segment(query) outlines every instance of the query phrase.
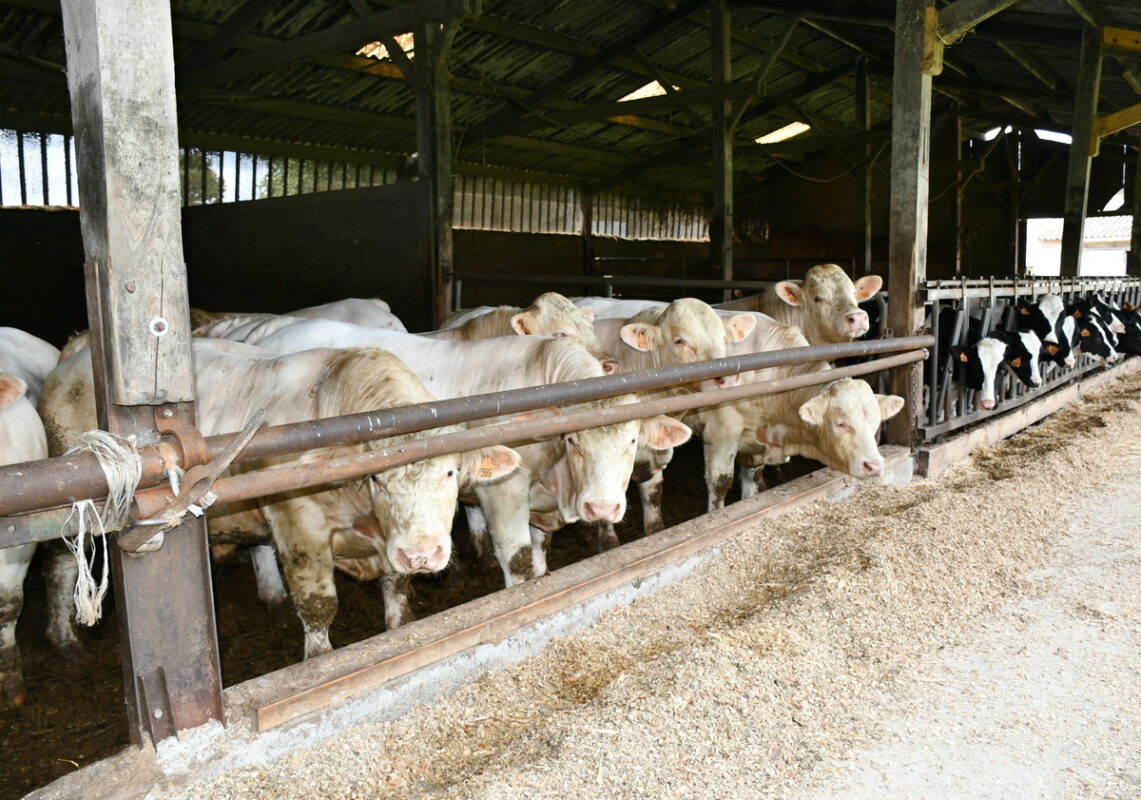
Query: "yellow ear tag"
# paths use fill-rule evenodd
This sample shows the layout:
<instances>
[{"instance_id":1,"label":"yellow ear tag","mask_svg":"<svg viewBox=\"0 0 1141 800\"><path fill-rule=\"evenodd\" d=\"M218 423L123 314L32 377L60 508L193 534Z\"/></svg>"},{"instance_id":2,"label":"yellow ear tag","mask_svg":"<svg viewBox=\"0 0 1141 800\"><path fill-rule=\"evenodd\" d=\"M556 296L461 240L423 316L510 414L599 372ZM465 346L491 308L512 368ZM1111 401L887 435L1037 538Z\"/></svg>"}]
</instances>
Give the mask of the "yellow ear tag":
<instances>
[{"instance_id":1,"label":"yellow ear tag","mask_svg":"<svg viewBox=\"0 0 1141 800\"><path fill-rule=\"evenodd\" d=\"M1024 306L1020 310L1021 315L1026 315L1026 316L1030 315L1030 311L1029 308Z\"/></svg>"},{"instance_id":2,"label":"yellow ear tag","mask_svg":"<svg viewBox=\"0 0 1141 800\"><path fill-rule=\"evenodd\" d=\"M648 338L645 331L638 331L638 339L639 347L644 350L650 349L648 342Z\"/></svg>"},{"instance_id":3,"label":"yellow ear tag","mask_svg":"<svg viewBox=\"0 0 1141 800\"><path fill-rule=\"evenodd\" d=\"M966 352L960 352L959 357L960 361L964 363L969 363L969 357Z\"/></svg>"},{"instance_id":4,"label":"yellow ear tag","mask_svg":"<svg viewBox=\"0 0 1141 800\"><path fill-rule=\"evenodd\" d=\"M1075 319L1079 319L1082 318L1082 314L1079 310L1075 310L1072 315Z\"/></svg>"},{"instance_id":5,"label":"yellow ear tag","mask_svg":"<svg viewBox=\"0 0 1141 800\"><path fill-rule=\"evenodd\" d=\"M1082 329L1080 335L1081 337L1086 338L1087 338L1091 335L1089 329Z\"/></svg>"},{"instance_id":6,"label":"yellow ear tag","mask_svg":"<svg viewBox=\"0 0 1141 800\"><path fill-rule=\"evenodd\" d=\"M1054 355L1058 353L1059 348L1051 343L1046 346L1047 351L1050 355Z\"/></svg>"},{"instance_id":7,"label":"yellow ear tag","mask_svg":"<svg viewBox=\"0 0 1141 800\"><path fill-rule=\"evenodd\" d=\"M1017 357L1010 362L1011 366L1017 369L1021 367L1022 360L1021 357Z\"/></svg>"},{"instance_id":8,"label":"yellow ear tag","mask_svg":"<svg viewBox=\"0 0 1141 800\"><path fill-rule=\"evenodd\" d=\"M477 472L477 477L486 479L492 477L494 474L494 462L491 456L486 455L481 459L481 463Z\"/></svg>"}]
</instances>

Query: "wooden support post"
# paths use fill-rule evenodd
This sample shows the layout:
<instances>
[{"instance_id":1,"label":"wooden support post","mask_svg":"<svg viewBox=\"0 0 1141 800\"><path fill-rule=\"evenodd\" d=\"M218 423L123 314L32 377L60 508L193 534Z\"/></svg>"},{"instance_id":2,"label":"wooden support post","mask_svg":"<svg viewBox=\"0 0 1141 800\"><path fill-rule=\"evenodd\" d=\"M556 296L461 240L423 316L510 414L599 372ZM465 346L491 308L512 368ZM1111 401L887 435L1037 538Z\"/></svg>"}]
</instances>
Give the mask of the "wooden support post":
<instances>
[{"instance_id":1,"label":"wooden support post","mask_svg":"<svg viewBox=\"0 0 1141 800\"><path fill-rule=\"evenodd\" d=\"M1134 277L1141 277L1141 139L1136 149L1133 170L1133 213L1130 250L1127 256L1127 275Z\"/></svg>"},{"instance_id":2,"label":"wooden support post","mask_svg":"<svg viewBox=\"0 0 1141 800\"><path fill-rule=\"evenodd\" d=\"M156 427L156 420L192 425L194 392L186 279L181 236L177 130L170 9L166 0L110 0L98 3L64 0L62 10L80 189L80 220L88 266L88 307L100 426L123 436ZM148 731L154 742L222 716L222 690L205 524L196 517L167 533L161 550L130 559L114 543L110 548L121 639L126 699L133 742L141 743Z\"/></svg>"},{"instance_id":3,"label":"wooden support post","mask_svg":"<svg viewBox=\"0 0 1141 800\"><path fill-rule=\"evenodd\" d=\"M1020 131L1014 130L1011 135L1005 137L1004 146L1006 150L1010 188L1009 192L1008 209L1009 234L1011 241L1011 270L1013 275L1025 275L1025 255L1021 243L1021 223L1020 219L1021 207L1021 187L1017 151L1021 136Z\"/></svg>"},{"instance_id":4,"label":"wooden support post","mask_svg":"<svg viewBox=\"0 0 1141 800\"><path fill-rule=\"evenodd\" d=\"M962 116L959 112L960 106L956 106L955 125L954 178L955 184L953 210L954 240L954 252L953 256L954 272L955 277L963 275L963 265L962 261L965 232L965 213L964 209L966 196L963 165L963 145L964 141Z\"/></svg>"},{"instance_id":5,"label":"wooden support post","mask_svg":"<svg viewBox=\"0 0 1141 800\"><path fill-rule=\"evenodd\" d=\"M896 9L894 64L888 294L888 326L894 336L910 336L918 331L923 321L923 306L916 289L926 275L931 105L931 76L924 71L924 52L927 0L899 0ZM904 398L906 411L889 421L888 434L891 443L913 447L917 442L916 420L922 409L921 370L918 366L906 366L892 371L892 392Z\"/></svg>"},{"instance_id":6,"label":"wooden support post","mask_svg":"<svg viewBox=\"0 0 1141 800\"><path fill-rule=\"evenodd\" d=\"M1069 153L1063 223L1060 271L1062 277L1079 277L1087 205L1093 129L1097 111L1102 61L1102 34L1100 30L1083 27L1072 126L1072 141Z\"/></svg>"},{"instance_id":7,"label":"wooden support post","mask_svg":"<svg viewBox=\"0 0 1141 800\"><path fill-rule=\"evenodd\" d=\"M427 22L415 32L415 53L418 175L420 180L429 181L431 256L430 295L432 299L432 318L437 327L451 312L453 257L452 215L453 207L453 157L449 75L446 63L454 23Z\"/></svg>"},{"instance_id":8,"label":"wooden support post","mask_svg":"<svg viewBox=\"0 0 1141 800\"><path fill-rule=\"evenodd\" d=\"M859 210L863 242L860 259L863 276L872 274L873 202L873 167L872 163L873 147L869 137L865 139L863 147L863 162L859 177L857 206ZM868 72L867 55L860 55L856 62L856 89L855 93L856 113L856 128L866 134L870 129L870 86Z\"/></svg>"},{"instance_id":9,"label":"wooden support post","mask_svg":"<svg viewBox=\"0 0 1141 800\"><path fill-rule=\"evenodd\" d=\"M712 213L710 221L710 244L711 260L720 270L721 278L727 281L733 279L733 168L732 111L730 102L725 97L713 102L712 151ZM724 89L732 82L730 23L730 15L725 0L711 0L712 71L715 88ZM731 299L731 290L726 289L722 295L725 300Z\"/></svg>"}]
</instances>

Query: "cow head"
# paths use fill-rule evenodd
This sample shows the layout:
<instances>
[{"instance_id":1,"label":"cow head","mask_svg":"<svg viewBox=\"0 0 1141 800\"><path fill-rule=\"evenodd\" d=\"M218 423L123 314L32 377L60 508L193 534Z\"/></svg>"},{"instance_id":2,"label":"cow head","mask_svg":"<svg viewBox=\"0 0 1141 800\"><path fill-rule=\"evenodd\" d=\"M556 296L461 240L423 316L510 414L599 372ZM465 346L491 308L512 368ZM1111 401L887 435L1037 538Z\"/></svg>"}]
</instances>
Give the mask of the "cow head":
<instances>
[{"instance_id":1,"label":"cow head","mask_svg":"<svg viewBox=\"0 0 1141 800\"><path fill-rule=\"evenodd\" d=\"M847 342L867 334L870 324L868 313L859 307L859 303L872 297L882 288L882 278L875 275L865 276L853 282L840 266L833 264L822 264L809 268L803 281L780 281L773 289L786 304L802 308L804 314L803 327L810 342Z\"/></svg>"},{"instance_id":2,"label":"cow head","mask_svg":"<svg viewBox=\"0 0 1141 800\"><path fill-rule=\"evenodd\" d=\"M979 405L983 410L993 410L997 403L997 384L1003 365L1009 366L1025 385L1033 387L1041 384L1038 361L1041 343L1036 334L1029 332L1018 334L1002 331L994 331L990 335L967 347L953 347L951 352L961 375L965 376L964 382L970 389L980 392Z\"/></svg>"},{"instance_id":3,"label":"cow head","mask_svg":"<svg viewBox=\"0 0 1141 800\"><path fill-rule=\"evenodd\" d=\"M804 424L796 426L782 425L766 426L758 429L756 438L762 443L778 449L784 456L799 454L819 460L832 469L861 478L873 477L882 473L884 461L876 443L876 435L882 421L895 415L903 408L904 400L900 396L875 394L867 382L859 379L845 378L832 383L800 406L798 415Z\"/></svg>"},{"instance_id":4,"label":"cow head","mask_svg":"<svg viewBox=\"0 0 1141 800\"><path fill-rule=\"evenodd\" d=\"M1114 363L1119 357L1115 347L1117 337L1105 327L1101 320L1095 315L1088 314L1079 317L1078 312L1074 315L1075 321L1077 349L1081 352L1096 356L1105 363Z\"/></svg>"},{"instance_id":5,"label":"cow head","mask_svg":"<svg viewBox=\"0 0 1141 800\"><path fill-rule=\"evenodd\" d=\"M723 319L708 304L694 298L682 298L672 302L659 312L655 311L648 315L655 320L640 321L638 317L621 328L620 336L623 342L637 351L657 351L661 365L671 365L725 358L727 342L737 342L747 337L755 327L757 321L751 314L741 313ZM739 385L739 376L727 376L709 381L710 388Z\"/></svg>"},{"instance_id":6,"label":"cow head","mask_svg":"<svg viewBox=\"0 0 1141 800\"><path fill-rule=\"evenodd\" d=\"M1045 294L1035 303L1021 298L1016 306L1017 327L1019 331L1032 331L1044 342L1058 342L1057 323L1064 310L1064 303L1061 297L1055 294Z\"/></svg>"},{"instance_id":7,"label":"cow head","mask_svg":"<svg viewBox=\"0 0 1141 800\"><path fill-rule=\"evenodd\" d=\"M564 434L565 458L561 459L559 468L566 472L556 491L561 516L568 523L580 519L589 522L619 522L626 512L626 491L640 444L655 450L666 450L688 441L692 432L686 425L664 415L640 420L633 420ZM604 405L622 405L636 402L632 396L603 401Z\"/></svg>"},{"instance_id":8,"label":"cow head","mask_svg":"<svg viewBox=\"0 0 1141 800\"><path fill-rule=\"evenodd\" d=\"M618 370L618 362L609 354L604 352L592 324L594 317L594 308L576 306L564 296L555 292L546 292L537 297L530 307L512 316L510 322L512 328L518 335L534 335L573 339L583 344L591 354L598 358L606 374L612 374Z\"/></svg>"},{"instance_id":9,"label":"cow head","mask_svg":"<svg viewBox=\"0 0 1141 800\"><path fill-rule=\"evenodd\" d=\"M493 446L468 453L440 456L385 470L370 476L368 481L373 512L384 535L385 554L394 570L405 574L438 572L449 563L451 556L451 530L461 484L490 482L509 474L519 465L519 455L507 447Z\"/></svg>"}]
</instances>

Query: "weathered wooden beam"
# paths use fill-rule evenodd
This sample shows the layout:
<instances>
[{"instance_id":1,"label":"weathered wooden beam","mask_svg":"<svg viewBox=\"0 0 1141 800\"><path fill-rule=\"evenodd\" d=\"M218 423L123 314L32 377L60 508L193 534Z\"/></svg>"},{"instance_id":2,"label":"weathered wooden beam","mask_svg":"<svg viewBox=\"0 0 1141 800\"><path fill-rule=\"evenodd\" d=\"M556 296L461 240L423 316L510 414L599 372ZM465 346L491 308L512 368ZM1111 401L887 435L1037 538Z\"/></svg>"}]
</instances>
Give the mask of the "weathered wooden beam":
<instances>
[{"instance_id":1,"label":"weathered wooden beam","mask_svg":"<svg viewBox=\"0 0 1141 800\"><path fill-rule=\"evenodd\" d=\"M860 169L857 203L862 240L860 259L863 275L872 274L873 214L873 181L872 144L870 139L863 144L863 163ZM866 135L871 129L870 102L870 85L866 56L860 56L856 63L855 119L857 128Z\"/></svg>"},{"instance_id":2,"label":"weathered wooden beam","mask_svg":"<svg viewBox=\"0 0 1141 800\"><path fill-rule=\"evenodd\" d=\"M86 256L88 309L100 428L125 436L156 427L158 420L185 425L194 421L194 391L185 264L183 258L170 4L164 0L110 0L98 3L62 0L62 13L80 189L80 222ZM177 732L223 718L221 677L204 520L194 518L167 532L160 550L130 559L120 547L110 546L121 640L125 692L131 738L140 744L148 734L155 744Z\"/></svg>"},{"instance_id":3,"label":"weathered wooden beam","mask_svg":"<svg viewBox=\"0 0 1141 800\"><path fill-rule=\"evenodd\" d=\"M414 133L416 129L415 120L404 117L342 108L314 103L308 103L240 94L201 95L185 94L178 98L184 103L198 105L208 105L261 113L270 115L331 122L364 128Z\"/></svg>"},{"instance_id":4,"label":"weathered wooden beam","mask_svg":"<svg viewBox=\"0 0 1141 800\"><path fill-rule=\"evenodd\" d=\"M1059 79L1047 65L1032 51L1021 45L998 42L997 47L1047 87L1052 90L1058 89Z\"/></svg>"},{"instance_id":5,"label":"weathered wooden beam","mask_svg":"<svg viewBox=\"0 0 1141 800\"><path fill-rule=\"evenodd\" d=\"M1072 140L1068 159L1061 253L1060 274L1064 277L1077 277L1080 273L1084 228L1087 206L1090 165L1095 119L1097 115L1102 62L1102 36L1100 31L1088 27L1083 30L1073 111Z\"/></svg>"},{"instance_id":6,"label":"weathered wooden beam","mask_svg":"<svg viewBox=\"0 0 1141 800\"><path fill-rule=\"evenodd\" d=\"M430 18L420 23L415 33L416 62L415 73L417 131L417 168L420 179L429 182L431 218L429 224L431 243L430 296L433 300L432 316L437 328L450 313L453 294L453 240L452 231L454 190L451 106L447 57L454 32L454 23L443 28Z\"/></svg>"},{"instance_id":7,"label":"weathered wooden beam","mask_svg":"<svg viewBox=\"0 0 1141 800\"><path fill-rule=\"evenodd\" d=\"M712 205L709 226L711 263L718 268L723 280L733 280L733 254L734 238L733 215L733 158L732 127L733 109L728 99L723 96L713 106L713 125L711 129L712 168L711 193ZM711 71L716 88L727 87L732 80L730 25L730 13L724 0L710 0L711 20ZM731 290L724 290L724 300L731 299Z\"/></svg>"},{"instance_id":8,"label":"weathered wooden beam","mask_svg":"<svg viewBox=\"0 0 1141 800\"><path fill-rule=\"evenodd\" d=\"M956 0L938 11L938 34L945 44L953 44L980 23L1020 1L1021 0Z\"/></svg>"},{"instance_id":9,"label":"weathered wooden beam","mask_svg":"<svg viewBox=\"0 0 1141 800\"><path fill-rule=\"evenodd\" d=\"M1099 31L1105 27L1107 22L1104 10L1096 0L1065 0L1072 10L1088 24Z\"/></svg>"},{"instance_id":10,"label":"weathered wooden beam","mask_svg":"<svg viewBox=\"0 0 1141 800\"><path fill-rule=\"evenodd\" d=\"M479 13L479 0L422 0L414 4L387 9L323 31L303 36L207 66L185 71L179 75L179 90L191 90L220 84L318 58L340 51L352 51L382 35L403 33L418 29L427 22L467 17Z\"/></svg>"},{"instance_id":11,"label":"weathered wooden beam","mask_svg":"<svg viewBox=\"0 0 1141 800\"><path fill-rule=\"evenodd\" d=\"M1135 52L1141 52L1141 31L1130 30L1106 26L1103 30L1103 46L1108 49Z\"/></svg>"},{"instance_id":12,"label":"weathered wooden beam","mask_svg":"<svg viewBox=\"0 0 1141 800\"><path fill-rule=\"evenodd\" d=\"M222 56L235 42L240 37L244 35L277 4L277 0L246 0L218 27L210 38L195 46L185 58L180 62L180 66L186 68L199 66L213 62Z\"/></svg>"},{"instance_id":13,"label":"weathered wooden beam","mask_svg":"<svg viewBox=\"0 0 1141 800\"><path fill-rule=\"evenodd\" d=\"M1093 122L1093 128L1091 134L1089 156L1094 157L1098 155L1101 139L1106 136L1126 129L1141 123L1141 102L1104 116L1095 118Z\"/></svg>"},{"instance_id":14,"label":"weathered wooden beam","mask_svg":"<svg viewBox=\"0 0 1141 800\"><path fill-rule=\"evenodd\" d=\"M927 0L898 0L896 7L894 59L888 293L888 326L894 336L910 336L922 327L923 306L918 293L918 284L926 278L931 113L931 76L923 71ZM893 370L891 380L892 392L903 397L907 411L888 421L888 435L892 443L913 447L917 442L916 422L922 408L921 369L910 366Z\"/></svg>"},{"instance_id":15,"label":"weathered wooden beam","mask_svg":"<svg viewBox=\"0 0 1141 800\"><path fill-rule=\"evenodd\" d=\"M1135 277L1141 277L1141 139L1139 139L1136 151L1136 158L1133 165L1133 212L1130 249L1127 255L1127 275Z\"/></svg>"}]
</instances>

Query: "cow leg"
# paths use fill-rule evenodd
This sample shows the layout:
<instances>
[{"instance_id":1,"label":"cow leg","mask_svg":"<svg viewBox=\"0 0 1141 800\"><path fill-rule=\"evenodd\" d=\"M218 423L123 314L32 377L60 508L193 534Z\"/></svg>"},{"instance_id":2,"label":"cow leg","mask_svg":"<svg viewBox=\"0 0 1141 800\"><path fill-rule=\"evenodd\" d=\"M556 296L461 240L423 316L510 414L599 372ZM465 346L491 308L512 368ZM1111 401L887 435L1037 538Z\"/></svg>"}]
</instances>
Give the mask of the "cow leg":
<instances>
[{"instance_id":1,"label":"cow leg","mask_svg":"<svg viewBox=\"0 0 1141 800\"><path fill-rule=\"evenodd\" d=\"M278 567L275 549L271 544L253 545L250 549L251 564L254 572L258 590L258 597L265 605L271 608L278 608L289 599Z\"/></svg>"},{"instance_id":2,"label":"cow leg","mask_svg":"<svg viewBox=\"0 0 1141 800\"><path fill-rule=\"evenodd\" d=\"M738 454L737 465L740 489L742 500L753 497L757 494L766 490L766 485L763 472L764 460L763 456Z\"/></svg>"},{"instance_id":3,"label":"cow leg","mask_svg":"<svg viewBox=\"0 0 1141 800\"><path fill-rule=\"evenodd\" d=\"M534 576L534 556L529 522L530 514L528 497L531 478L530 471L520 468L506 478L491 484L478 485L475 490L487 522L495 554L504 573L505 583L508 587L524 581Z\"/></svg>"},{"instance_id":4,"label":"cow leg","mask_svg":"<svg viewBox=\"0 0 1141 800\"><path fill-rule=\"evenodd\" d=\"M411 621L415 618L410 605L411 578L408 574L390 573L386 571L381 577L381 585L384 607L386 628L390 630L398 627Z\"/></svg>"},{"instance_id":5,"label":"cow leg","mask_svg":"<svg viewBox=\"0 0 1141 800\"><path fill-rule=\"evenodd\" d=\"M45 581L47 600L47 616L46 637L55 650L70 660L78 659L86 655L78 637L78 631L74 622L75 611L74 593L78 572L75 557L61 540L56 539L44 545L45 551L41 569Z\"/></svg>"},{"instance_id":6,"label":"cow leg","mask_svg":"<svg viewBox=\"0 0 1141 800\"><path fill-rule=\"evenodd\" d=\"M477 559L481 559L489 550L490 540L487 520L480 506L474 505L464 505L465 513L470 534L470 539L474 549Z\"/></svg>"},{"instance_id":7,"label":"cow leg","mask_svg":"<svg viewBox=\"0 0 1141 800\"><path fill-rule=\"evenodd\" d=\"M731 437L710 435L715 432L706 429L707 436L703 441L705 472L708 496L707 511L712 511L724 507L727 494L732 486L734 469L734 459L737 454L737 443L739 439L739 431Z\"/></svg>"},{"instance_id":8,"label":"cow leg","mask_svg":"<svg viewBox=\"0 0 1141 800\"><path fill-rule=\"evenodd\" d=\"M22 706L26 696L26 686L23 679L20 655L16 639L16 625L23 603L23 581L35 550L35 543L0 550L0 689L2 693L2 703L8 706Z\"/></svg>"},{"instance_id":9,"label":"cow leg","mask_svg":"<svg viewBox=\"0 0 1141 800\"><path fill-rule=\"evenodd\" d=\"M664 471L660 469L638 484L643 510L644 534L649 535L663 529L664 525L661 506L662 502L663 490Z\"/></svg>"},{"instance_id":10,"label":"cow leg","mask_svg":"<svg viewBox=\"0 0 1141 800\"><path fill-rule=\"evenodd\" d=\"M307 502L303 497L266 505L265 514L270 524L295 610L303 625L304 635L304 660L333 650L328 632L337 610L338 602L334 581L334 562L325 515L315 503Z\"/></svg>"},{"instance_id":11,"label":"cow leg","mask_svg":"<svg viewBox=\"0 0 1141 800\"><path fill-rule=\"evenodd\" d=\"M546 574L548 569L546 557L551 539L551 533L531 525L530 530L532 545L532 563L533 577L539 577Z\"/></svg>"}]
</instances>

